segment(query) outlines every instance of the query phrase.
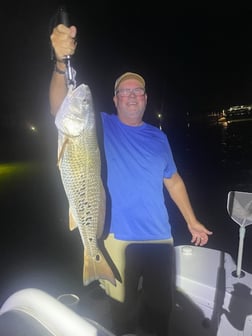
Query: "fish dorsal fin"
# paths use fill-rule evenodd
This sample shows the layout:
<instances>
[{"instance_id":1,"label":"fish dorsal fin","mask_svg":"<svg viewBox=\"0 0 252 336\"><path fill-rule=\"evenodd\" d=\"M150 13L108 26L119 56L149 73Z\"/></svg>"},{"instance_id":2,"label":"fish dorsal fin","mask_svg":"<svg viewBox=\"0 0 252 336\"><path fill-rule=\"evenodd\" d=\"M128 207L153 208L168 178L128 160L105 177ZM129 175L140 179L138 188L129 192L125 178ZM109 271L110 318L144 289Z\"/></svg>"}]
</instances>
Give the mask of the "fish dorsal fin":
<instances>
[{"instance_id":1,"label":"fish dorsal fin","mask_svg":"<svg viewBox=\"0 0 252 336\"><path fill-rule=\"evenodd\" d=\"M76 227L77 229L77 225L75 220L72 214L71 209L69 209L69 227L70 231L73 231Z\"/></svg>"}]
</instances>

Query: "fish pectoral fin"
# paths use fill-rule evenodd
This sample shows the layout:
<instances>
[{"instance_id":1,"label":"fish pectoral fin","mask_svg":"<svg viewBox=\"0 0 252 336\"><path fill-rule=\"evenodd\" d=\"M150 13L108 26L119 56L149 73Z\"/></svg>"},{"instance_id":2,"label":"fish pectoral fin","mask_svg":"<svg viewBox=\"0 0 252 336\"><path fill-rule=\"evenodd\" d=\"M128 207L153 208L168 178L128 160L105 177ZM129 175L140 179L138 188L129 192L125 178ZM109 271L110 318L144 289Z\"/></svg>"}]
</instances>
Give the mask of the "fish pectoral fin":
<instances>
[{"instance_id":1,"label":"fish pectoral fin","mask_svg":"<svg viewBox=\"0 0 252 336\"><path fill-rule=\"evenodd\" d=\"M71 210L69 210L69 227L70 231L72 231L77 228L77 225L75 220L72 214Z\"/></svg>"},{"instance_id":2,"label":"fish pectoral fin","mask_svg":"<svg viewBox=\"0 0 252 336\"><path fill-rule=\"evenodd\" d=\"M84 253L84 257L83 276L83 284L86 285L90 284L93 281L101 279L107 280L111 282L115 287L116 285L116 280L111 268L105 258L101 251L99 251L96 256L96 258L93 257Z\"/></svg>"},{"instance_id":3,"label":"fish pectoral fin","mask_svg":"<svg viewBox=\"0 0 252 336\"><path fill-rule=\"evenodd\" d=\"M57 166L61 165L60 164L60 162L62 158L63 154L65 150L65 148L67 144L69 141L68 137L67 139L66 137L62 145L60 151L59 149L58 157Z\"/></svg>"}]
</instances>

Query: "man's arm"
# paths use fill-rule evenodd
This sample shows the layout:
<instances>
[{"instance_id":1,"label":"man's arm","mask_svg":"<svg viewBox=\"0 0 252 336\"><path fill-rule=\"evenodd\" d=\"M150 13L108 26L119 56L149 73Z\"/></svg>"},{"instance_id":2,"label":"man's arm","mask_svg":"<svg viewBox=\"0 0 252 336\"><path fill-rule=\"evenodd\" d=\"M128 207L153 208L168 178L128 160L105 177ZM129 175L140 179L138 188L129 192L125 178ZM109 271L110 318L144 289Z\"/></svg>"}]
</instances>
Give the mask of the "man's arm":
<instances>
[{"instance_id":1,"label":"man's arm","mask_svg":"<svg viewBox=\"0 0 252 336\"><path fill-rule=\"evenodd\" d=\"M76 41L75 39L77 31L76 27L72 26L69 28L61 24L54 28L50 38L55 55L56 61L54 70L52 76L49 89L49 98L51 113L55 116L57 112L68 91L65 74L66 66L63 60L65 55L73 55L75 51L76 47Z\"/></svg>"},{"instance_id":2,"label":"man's arm","mask_svg":"<svg viewBox=\"0 0 252 336\"><path fill-rule=\"evenodd\" d=\"M50 84L49 93L49 97L50 107L51 113L55 116L59 108L67 93L67 88L65 75L55 71L55 69L54 69L51 80ZM67 66L63 63L56 62L57 69L61 71L65 72Z\"/></svg>"},{"instance_id":3,"label":"man's arm","mask_svg":"<svg viewBox=\"0 0 252 336\"><path fill-rule=\"evenodd\" d=\"M188 228L192 235L192 242L196 245L204 246L208 241L208 235L212 235L212 232L208 230L205 226L198 221L196 217L190 201L186 187L181 177L178 173L174 173L171 178L164 178L164 184L172 199L175 203L179 209L185 220L187 224Z\"/></svg>"}]
</instances>

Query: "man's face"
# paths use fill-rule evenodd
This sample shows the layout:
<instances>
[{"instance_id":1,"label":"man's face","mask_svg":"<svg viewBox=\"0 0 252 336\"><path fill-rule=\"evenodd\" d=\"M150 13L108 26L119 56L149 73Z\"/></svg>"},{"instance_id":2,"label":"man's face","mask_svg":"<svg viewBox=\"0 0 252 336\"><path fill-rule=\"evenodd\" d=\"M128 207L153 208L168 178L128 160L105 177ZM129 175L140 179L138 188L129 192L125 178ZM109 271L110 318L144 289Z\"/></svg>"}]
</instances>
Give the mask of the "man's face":
<instances>
[{"instance_id":1,"label":"man's face","mask_svg":"<svg viewBox=\"0 0 252 336\"><path fill-rule=\"evenodd\" d=\"M113 99L117 110L119 119L124 123L129 125L136 126L142 123L142 120L146 106L147 102L147 95L143 86L141 82L134 78L124 80L120 83L118 88Z\"/></svg>"}]
</instances>

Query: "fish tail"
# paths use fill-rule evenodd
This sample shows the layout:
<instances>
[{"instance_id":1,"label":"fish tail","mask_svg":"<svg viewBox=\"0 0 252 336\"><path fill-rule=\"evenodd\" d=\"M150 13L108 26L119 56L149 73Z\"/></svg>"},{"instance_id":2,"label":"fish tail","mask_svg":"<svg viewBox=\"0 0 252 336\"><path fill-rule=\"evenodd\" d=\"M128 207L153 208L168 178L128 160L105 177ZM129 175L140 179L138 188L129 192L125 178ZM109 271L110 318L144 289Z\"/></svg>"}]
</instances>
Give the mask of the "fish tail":
<instances>
[{"instance_id":1,"label":"fish tail","mask_svg":"<svg viewBox=\"0 0 252 336\"><path fill-rule=\"evenodd\" d=\"M96 280L102 279L110 281L114 286L116 286L116 282L115 277L110 266L109 265L101 251L99 251L96 256L97 257L93 257L84 253L84 257L83 276L83 283L85 286Z\"/></svg>"}]
</instances>

